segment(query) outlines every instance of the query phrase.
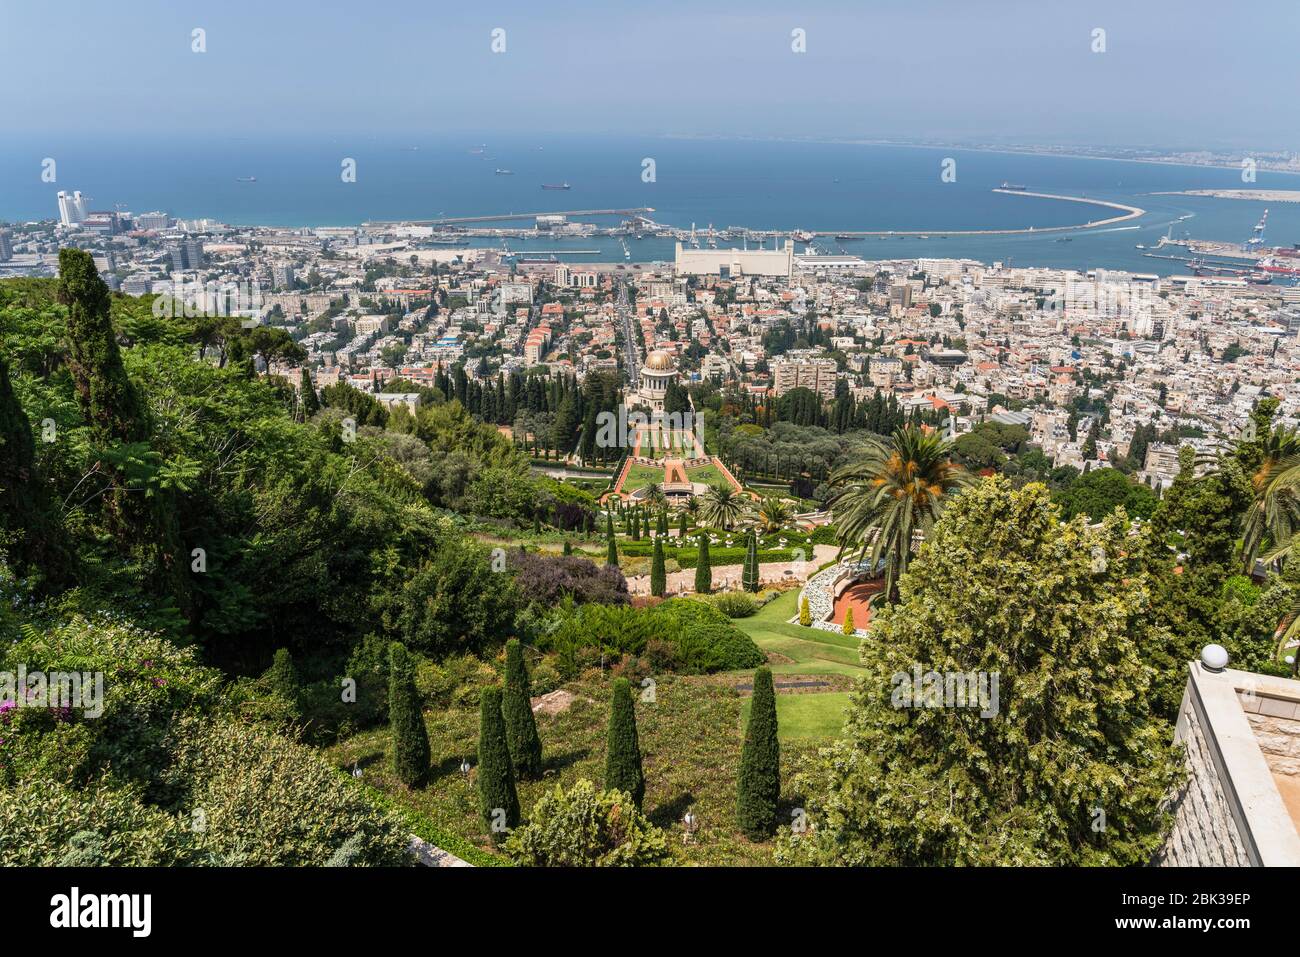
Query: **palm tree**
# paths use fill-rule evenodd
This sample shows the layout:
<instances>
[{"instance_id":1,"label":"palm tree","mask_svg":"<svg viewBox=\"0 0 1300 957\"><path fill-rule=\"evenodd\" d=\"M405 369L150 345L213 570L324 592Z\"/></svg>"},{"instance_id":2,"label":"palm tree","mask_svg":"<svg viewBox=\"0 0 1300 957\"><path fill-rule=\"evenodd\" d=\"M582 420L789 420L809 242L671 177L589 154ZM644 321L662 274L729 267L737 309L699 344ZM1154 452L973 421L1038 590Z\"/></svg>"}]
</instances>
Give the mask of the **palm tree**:
<instances>
[{"instance_id":1,"label":"palm tree","mask_svg":"<svg viewBox=\"0 0 1300 957\"><path fill-rule=\"evenodd\" d=\"M654 510L659 510L666 506L667 499L662 487L659 483L650 482L644 489L642 498L644 502Z\"/></svg>"},{"instance_id":2,"label":"palm tree","mask_svg":"<svg viewBox=\"0 0 1300 957\"><path fill-rule=\"evenodd\" d=\"M764 534L768 534L779 530L791 522L794 513L788 503L779 498L773 496L763 498L752 506L749 512L749 523Z\"/></svg>"},{"instance_id":3,"label":"palm tree","mask_svg":"<svg viewBox=\"0 0 1300 957\"><path fill-rule=\"evenodd\" d=\"M731 528L743 513L744 505L739 495L729 486L713 485L706 492L701 510L702 519L707 524L727 530Z\"/></svg>"},{"instance_id":4,"label":"palm tree","mask_svg":"<svg viewBox=\"0 0 1300 957\"><path fill-rule=\"evenodd\" d=\"M915 534L927 535L951 496L975 478L950 459L951 445L939 432L928 433L912 425L895 431L889 443L873 438L865 442L852 461L832 471L830 482L835 490L826 503L833 510L839 538L840 554L855 550L859 558L867 557L874 570L884 559L886 600L895 599L898 579L907 572Z\"/></svg>"},{"instance_id":5,"label":"palm tree","mask_svg":"<svg viewBox=\"0 0 1300 957\"><path fill-rule=\"evenodd\" d=\"M683 507L686 513L689 515L692 522L696 522L701 508L701 504L698 498L693 493L688 497Z\"/></svg>"},{"instance_id":6,"label":"palm tree","mask_svg":"<svg viewBox=\"0 0 1300 957\"><path fill-rule=\"evenodd\" d=\"M1245 573L1250 574L1266 538L1275 547L1265 560L1276 560L1288 549L1292 536L1300 525L1300 431L1279 427L1269 434L1263 444L1263 457L1260 465L1251 478L1254 496L1243 525L1242 559Z\"/></svg>"}]
</instances>

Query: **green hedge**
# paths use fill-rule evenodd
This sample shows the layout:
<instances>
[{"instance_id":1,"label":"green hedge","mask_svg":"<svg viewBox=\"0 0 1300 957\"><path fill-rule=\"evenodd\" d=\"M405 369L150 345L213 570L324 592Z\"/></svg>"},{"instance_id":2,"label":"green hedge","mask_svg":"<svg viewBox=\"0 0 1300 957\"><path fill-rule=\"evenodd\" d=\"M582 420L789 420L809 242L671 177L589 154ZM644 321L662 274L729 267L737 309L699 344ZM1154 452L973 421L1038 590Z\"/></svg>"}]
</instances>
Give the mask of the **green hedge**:
<instances>
[{"instance_id":1,"label":"green hedge","mask_svg":"<svg viewBox=\"0 0 1300 957\"><path fill-rule=\"evenodd\" d=\"M715 567L743 563L745 555L745 547L719 548L710 546L710 563ZM698 563L698 549L665 548L665 559L677 561L682 569L695 568ZM760 564L780 562L789 562L794 560L794 549L766 549L758 551L758 560ZM619 546L621 553L629 557L651 557L652 546L641 543L626 543ZM811 559L810 552L804 558Z\"/></svg>"}]
</instances>

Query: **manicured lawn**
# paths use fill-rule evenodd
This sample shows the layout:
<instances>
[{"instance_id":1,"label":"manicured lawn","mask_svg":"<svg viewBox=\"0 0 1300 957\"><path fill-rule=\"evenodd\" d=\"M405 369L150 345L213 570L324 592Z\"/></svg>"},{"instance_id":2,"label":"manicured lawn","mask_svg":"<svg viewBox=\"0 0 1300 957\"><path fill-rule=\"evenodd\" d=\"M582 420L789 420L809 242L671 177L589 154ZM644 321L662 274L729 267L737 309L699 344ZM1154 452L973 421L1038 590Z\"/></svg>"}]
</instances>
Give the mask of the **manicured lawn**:
<instances>
[{"instance_id":1,"label":"manicured lawn","mask_svg":"<svg viewBox=\"0 0 1300 957\"><path fill-rule=\"evenodd\" d=\"M788 742L813 742L824 743L837 737L843 728L849 701L849 692L805 693L777 693L776 698L779 740L784 744ZM752 698L745 698L742 708L742 717L747 722Z\"/></svg>"},{"instance_id":2,"label":"manicured lawn","mask_svg":"<svg viewBox=\"0 0 1300 957\"><path fill-rule=\"evenodd\" d=\"M628 493L652 483L662 483L664 478L664 469L660 467L647 466L639 463L633 463L629 470L621 491Z\"/></svg>"},{"instance_id":3,"label":"manicured lawn","mask_svg":"<svg viewBox=\"0 0 1300 957\"><path fill-rule=\"evenodd\" d=\"M743 736L742 711L745 701L735 689L705 680L670 676L657 679L655 703L636 701L636 714L646 782L644 809L665 830L678 863L714 865L770 865L772 844L748 842L733 825L736 779ZM450 708L426 712L425 719L430 738L432 773L425 787L408 791L394 780L388 758L389 736L385 728L364 732L325 750L327 758L343 768L361 767L363 783L380 791L395 805L418 815L432 833L448 833L489 853L494 853L479 821L475 781L458 770L463 757L476 764L478 708ZM603 779L610 691L606 681L581 681L565 686L580 696L569 710L554 716L537 716L544 751L544 779L519 784L520 804L526 817L544 791L585 778L599 785ZM815 726L828 726L829 718L815 713L833 704L796 704L782 736L794 735L782 749L783 798L781 816L788 821L789 808L799 806L800 797L790 791L790 781L800 757L816 747ZM689 806L702 824L693 844L683 846L681 818ZM800 710L812 712L801 719Z\"/></svg>"},{"instance_id":4,"label":"manicured lawn","mask_svg":"<svg viewBox=\"0 0 1300 957\"><path fill-rule=\"evenodd\" d=\"M791 659L793 663L772 665L773 673L805 674L836 673L857 677L862 671L858 657L859 638L788 623L787 619L797 614L799 589L791 589L766 605L754 616L732 621L736 626L750 636L761 650L778 654Z\"/></svg>"}]
</instances>

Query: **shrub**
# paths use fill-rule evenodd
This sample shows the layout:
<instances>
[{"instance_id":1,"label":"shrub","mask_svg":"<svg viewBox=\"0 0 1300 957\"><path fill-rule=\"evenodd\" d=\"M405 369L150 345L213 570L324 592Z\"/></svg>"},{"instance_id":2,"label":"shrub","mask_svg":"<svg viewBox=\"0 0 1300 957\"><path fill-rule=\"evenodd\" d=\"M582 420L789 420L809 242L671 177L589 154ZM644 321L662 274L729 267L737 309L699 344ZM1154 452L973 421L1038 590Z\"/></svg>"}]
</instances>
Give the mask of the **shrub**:
<instances>
[{"instance_id":1,"label":"shrub","mask_svg":"<svg viewBox=\"0 0 1300 957\"><path fill-rule=\"evenodd\" d=\"M635 806L639 809L644 796L644 781L634 707L630 682L625 678L617 678L614 682L608 731L605 782L605 789L622 791L629 795Z\"/></svg>"},{"instance_id":2,"label":"shrub","mask_svg":"<svg viewBox=\"0 0 1300 957\"><path fill-rule=\"evenodd\" d=\"M654 610L654 614L673 623L669 633L675 646L674 656L677 670L689 674L697 674L757 667L765 662L765 656L750 638L733 625L724 613L711 602L688 598L678 598L664 602Z\"/></svg>"},{"instance_id":3,"label":"shrub","mask_svg":"<svg viewBox=\"0 0 1300 957\"><path fill-rule=\"evenodd\" d=\"M90 783L84 790L75 790L57 781L32 779L11 788L0 787L0 859L8 866L21 867L86 866L185 866L207 863L207 856L198 845L189 821L142 803L131 789L113 788L103 778Z\"/></svg>"},{"instance_id":4,"label":"shrub","mask_svg":"<svg viewBox=\"0 0 1300 957\"><path fill-rule=\"evenodd\" d=\"M851 636L855 634L855 628L854 626L853 611L851 607L846 610L845 618L842 627L842 633L846 636Z\"/></svg>"},{"instance_id":5,"label":"shrub","mask_svg":"<svg viewBox=\"0 0 1300 957\"><path fill-rule=\"evenodd\" d=\"M179 787L188 788L185 805L205 847L215 863L232 866L322 866L346 843L351 840L353 864L394 865L406 862L407 833L399 820L373 807L358 789L310 748L260 728L233 721L206 723L191 721L178 738L175 765L169 773Z\"/></svg>"},{"instance_id":6,"label":"shrub","mask_svg":"<svg viewBox=\"0 0 1300 957\"><path fill-rule=\"evenodd\" d=\"M289 651L284 647L274 653L272 664L263 677L269 690L290 704L294 712L297 711L301 691L299 679Z\"/></svg>"},{"instance_id":7,"label":"shrub","mask_svg":"<svg viewBox=\"0 0 1300 957\"><path fill-rule=\"evenodd\" d=\"M832 524L817 527L808 537L808 541L812 544L836 544L838 532L836 526Z\"/></svg>"},{"instance_id":8,"label":"shrub","mask_svg":"<svg viewBox=\"0 0 1300 957\"><path fill-rule=\"evenodd\" d=\"M799 625L806 627L810 627L812 622L808 598L806 594L800 596L799 613Z\"/></svg>"},{"instance_id":9,"label":"shrub","mask_svg":"<svg viewBox=\"0 0 1300 957\"><path fill-rule=\"evenodd\" d=\"M498 675L490 665L473 655L466 654L448 657L438 664L423 660L418 664L415 674L416 687L424 707L470 707L478 703L483 688L498 682Z\"/></svg>"},{"instance_id":10,"label":"shrub","mask_svg":"<svg viewBox=\"0 0 1300 957\"><path fill-rule=\"evenodd\" d=\"M759 607L753 595L743 592L724 592L713 597L713 604L716 608L730 619L745 618L754 615Z\"/></svg>"},{"instance_id":11,"label":"shrub","mask_svg":"<svg viewBox=\"0 0 1300 957\"><path fill-rule=\"evenodd\" d=\"M542 772L542 748L531 706L531 689L521 644L516 638L506 643L506 663L502 709L513 770L517 778L526 780L540 777Z\"/></svg>"},{"instance_id":12,"label":"shrub","mask_svg":"<svg viewBox=\"0 0 1300 957\"><path fill-rule=\"evenodd\" d=\"M761 840L771 835L776 825L780 786L778 727L772 674L769 668L761 667L755 672L750 714L745 733L738 776L736 813L738 826L751 840Z\"/></svg>"},{"instance_id":13,"label":"shrub","mask_svg":"<svg viewBox=\"0 0 1300 957\"><path fill-rule=\"evenodd\" d=\"M413 672L405 647L394 641L390 649L389 708L393 768L396 776L406 787L416 787L425 780L430 764L430 746L415 685Z\"/></svg>"},{"instance_id":14,"label":"shrub","mask_svg":"<svg viewBox=\"0 0 1300 957\"><path fill-rule=\"evenodd\" d=\"M501 711L502 693L498 687L483 688L481 696L477 779L481 819L485 828L495 842L503 842L507 833L519 824L520 811L503 716Z\"/></svg>"},{"instance_id":15,"label":"shrub","mask_svg":"<svg viewBox=\"0 0 1300 957\"><path fill-rule=\"evenodd\" d=\"M597 791L592 781L580 779L566 792L558 785L538 801L528 824L516 830L506 843L505 850L517 863L529 866L563 867L655 866L669 860L670 854L664 833L643 815L627 793L614 790Z\"/></svg>"},{"instance_id":16,"label":"shrub","mask_svg":"<svg viewBox=\"0 0 1300 957\"><path fill-rule=\"evenodd\" d=\"M531 681L533 692L538 695L545 695L559 688L563 683L563 679L550 658L542 658L532 670Z\"/></svg>"},{"instance_id":17,"label":"shrub","mask_svg":"<svg viewBox=\"0 0 1300 957\"><path fill-rule=\"evenodd\" d=\"M608 564L602 566L580 556L555 556L514 551L509 555L508 564L513 572L520 597L525 601L553 607L568 596L578 603L624 604L629 600L626 580L616 566Z\"/></svg>"}]
</instances>

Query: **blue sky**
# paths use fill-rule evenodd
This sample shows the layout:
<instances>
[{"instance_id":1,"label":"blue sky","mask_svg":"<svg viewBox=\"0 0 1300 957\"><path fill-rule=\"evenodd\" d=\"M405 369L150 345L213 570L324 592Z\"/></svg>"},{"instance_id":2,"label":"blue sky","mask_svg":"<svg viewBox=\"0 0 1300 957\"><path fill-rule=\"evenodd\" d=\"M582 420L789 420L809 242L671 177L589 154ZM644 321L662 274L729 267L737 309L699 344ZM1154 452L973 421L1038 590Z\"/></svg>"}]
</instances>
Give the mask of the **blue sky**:
<instances>
[{"instance_id":1,"label":"blue sky","mask_svg":"<svg viewBox=\"0 0 1300 957\"><path fill-rule=\"evenodd\" d=\"M1300 148L1300 104L1295 96L1300 13L1297 0L1254 0L1249 4L1175 0L844 0L840 2L568 0L524 3L340 0L125 0L0 0L0 58L6 77L4 128L19 134L164 135L189 138L451 131L843 136L964 139L1190 147ZM207 53L191 53L191 30L206 30ZM492 29L506 30L506 53L490 52ZM806 30L807 53L791 52L793 29ZM1091 52L1093 28L1106 30L1106 53Z\"/></svg>"}]
</instances>

